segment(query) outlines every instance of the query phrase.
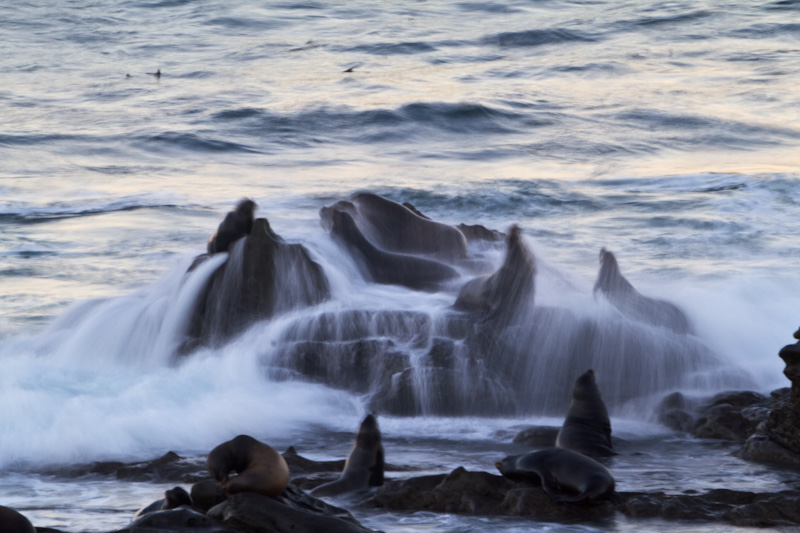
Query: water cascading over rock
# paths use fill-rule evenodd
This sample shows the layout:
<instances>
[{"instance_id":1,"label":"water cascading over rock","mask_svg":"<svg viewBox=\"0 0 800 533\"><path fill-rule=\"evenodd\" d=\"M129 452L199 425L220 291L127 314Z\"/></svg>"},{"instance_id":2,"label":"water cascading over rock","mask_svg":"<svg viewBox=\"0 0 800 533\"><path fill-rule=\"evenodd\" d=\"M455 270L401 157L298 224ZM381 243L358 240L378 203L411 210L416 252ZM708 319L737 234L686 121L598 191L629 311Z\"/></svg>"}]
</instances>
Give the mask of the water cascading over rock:
<instances>
[{"instance_id":1,"label":"water cascading over rock","mask_svg":"<svg viewBox=\"0 0 800 533\"><path fill-rule=\"evenodd\" d=\"M287 242L273 231L265 218L255 219L251 233L233 244L228 258L212 275L199 297L190 322L187 334L190 340L188 346L221 342L242 331L255 321L269 318L281 312L322 302L330 297L329 282L321 266L310 258L309 252L301 245Z\"/></svg>"}]
</instances>

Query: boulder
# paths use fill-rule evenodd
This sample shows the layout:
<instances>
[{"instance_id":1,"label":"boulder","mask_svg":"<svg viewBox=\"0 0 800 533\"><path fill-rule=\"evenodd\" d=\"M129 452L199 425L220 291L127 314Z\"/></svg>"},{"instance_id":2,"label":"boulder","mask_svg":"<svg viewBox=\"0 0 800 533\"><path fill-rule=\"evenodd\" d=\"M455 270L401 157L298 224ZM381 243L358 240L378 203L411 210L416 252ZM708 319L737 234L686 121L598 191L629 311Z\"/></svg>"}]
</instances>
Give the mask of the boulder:
<instances>
[{"instance_id":1,"label":"boulder","mask_svg":"<svg viewBox=\"0 0 800 533\"><path fill-rule=\"evenodd\" d=\"M232 495L224 502L208 510L208 516L244 533L315 533L319 532L334 533L362 533L370 531L357 522L348 511L328 504L303 492L290 484L286 491L280 497L272 498L255 493L243 492Z\"/></svg>"},{"instance_id":2,"label":"boulder","mask_svg":"<svg viewBox=\"0 0 800 533\"><path fill-rule=\"evenodd\" d=\"M300 244L288 243L274 232L265 218L259 218L254 221L251 233L234 244L226 261L213 273L199 297L191 318L187 334L189 339L182 349L183 353L197 345L222 341L243 330L255 321L268 318L291 309L313 305L326 300L330 294L329 283L320 265L312 260L307 250Z\"/></svg>"}]
</instances>

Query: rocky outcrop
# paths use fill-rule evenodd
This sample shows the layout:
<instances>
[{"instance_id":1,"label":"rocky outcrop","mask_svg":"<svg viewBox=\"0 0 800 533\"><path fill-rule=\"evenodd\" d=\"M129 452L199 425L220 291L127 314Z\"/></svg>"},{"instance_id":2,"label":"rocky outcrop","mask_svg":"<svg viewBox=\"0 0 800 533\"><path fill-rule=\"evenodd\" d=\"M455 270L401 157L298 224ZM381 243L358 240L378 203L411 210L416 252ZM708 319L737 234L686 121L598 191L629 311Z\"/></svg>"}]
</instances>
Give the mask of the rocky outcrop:
<instances>
[{"instance_id":1,"label":"rocky outcrop","mask_svg":"<svg viewBox=\"0 0 800 533\"><path fill-rule=\"evenodd\" d=\"M772 408L767 419L765 431L770 440L796 454L800 454L800 342L785 346L779 353L785 364L784 373L791 383L791 394L780 398ZM800 339L800 329L794 335L796 339Z\"/></svg>"},{"instance_id":2,"label":"rocky outcrop","mask_svg":"<svg viewBox=\"0 0 800 533\"><path fill-rule=\"evenodd\" d=\"M224 340L241 331L254 322L294 308L309 306L326 300L330 294L329 283L321 266L312 260L307 250L300 244L288 243L274 232L265 218L259 218L254 221L251 233L233 245L228 258L212 275L198 299L188 329L189 340L181 350L185 352L199 344L206 344Z\"/></svg>"},{"instance_id":3,"label":"rocky outcrop","mask_svg":"<svg viewBox=\"0 0 800 533\"><path fill-rule=\"evenodd\" d=\"M658 410L659 421L674 430L689 433L697 437L739 441L744 443L739 455L746 460L800 466L800 342L785 346L779 353L786 365L784 373L792 384L791 388L776 389L769 397L750 391L738 391L721 393L709 399L689 398L678 392L672 393L664 398ZM800 329L793 335L800 340Z\"/></svg>"},{"instance_id":4,"label":"rocky outcrop","mask_svg":"<svg viewBox=\"0 0 800 533\"><path fill-rule=\"evenodd\" d=\"M459 468L448 474L417 477L388 483L361 505L392 510L440 512L474 515L522 516L551 521L599 520L610 517L618 512L633 518L660 518L668 520L686 520L727 523L736 526L759 527L785 527L800 525L800 495L795 491L784 491L776 493L755 493L722 489L699 493L667 494L663 492L617 492L611 501L592 503L556 503L541 488L520 482L516 483L486 472L471 472Z\"/></svg>"},{"instance_id":5,"label":"rocky outcrop","mask_svg":"<svg viewBox=\"0 0 800 533\"><path fill-rule=\"evenodd\" d=\"M360 524L348 511L328 504L303 492L291 484L280 497L272 498L254 493L245 492L232 495L224 502L208 510L208 517L219 521L244 533L315 533L319 532L340 533L363 533L371 531Z\"/></svg>"}]
</instances>

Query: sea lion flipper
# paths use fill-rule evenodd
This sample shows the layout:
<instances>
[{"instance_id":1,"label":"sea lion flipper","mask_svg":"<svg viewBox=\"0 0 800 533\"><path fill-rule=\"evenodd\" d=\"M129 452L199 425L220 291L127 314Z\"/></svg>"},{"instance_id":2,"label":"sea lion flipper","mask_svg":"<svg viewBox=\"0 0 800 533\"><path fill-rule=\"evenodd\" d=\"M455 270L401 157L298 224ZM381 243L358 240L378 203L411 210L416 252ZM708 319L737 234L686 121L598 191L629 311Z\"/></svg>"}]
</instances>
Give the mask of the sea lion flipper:
<instances>
[{"instance_id":1,"label":"sea lion flipper","mask_svg":"<svg viewBox=\"0 0 800 533\"><path fill-rule=\"evenodd\" d=\"M368 483L369 487L382 486L384 483L384 470L385 466L384 459L384 452L381 446L376 452L375 463L369 468L370 475Z\"/></svg>"}]
</instances>

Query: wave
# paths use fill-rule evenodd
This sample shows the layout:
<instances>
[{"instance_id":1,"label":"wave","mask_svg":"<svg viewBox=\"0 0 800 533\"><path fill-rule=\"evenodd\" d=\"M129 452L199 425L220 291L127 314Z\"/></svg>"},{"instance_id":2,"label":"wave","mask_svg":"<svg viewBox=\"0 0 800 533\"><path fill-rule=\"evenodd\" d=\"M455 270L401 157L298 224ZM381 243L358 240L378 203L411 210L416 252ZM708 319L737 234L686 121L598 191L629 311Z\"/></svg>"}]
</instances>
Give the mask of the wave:
<instances>
[{"instance_id":1,"label":"wave","mask_svg":"<svg viewBox=\"0 0 800 533\"><path fill-rule=\"evenodd\" d=\"M497 45L501 47L532 47L550 44L569 43L583 43L596 41L597 37L586 33L572 30L560 29L538 30L531 30L512 32L505 32L484 37L484 43Z\"/></svg>"},{"instance_id":2,"label":"wave","mask_svg":"<svg viewBox=\"0 0 800 533\"><path fill-rule=\"evenodd\" d=\"M0 222L6 223L23 224L39 223L65 219L96 216L110 213L151 209L184 209L188 207L176 197L156 193L150 194L105 199L99 198L91 198L80 200L71 200L63 202L54 202L45 206L37 206L0 203Z\"/></svg>"}]
</instances>

